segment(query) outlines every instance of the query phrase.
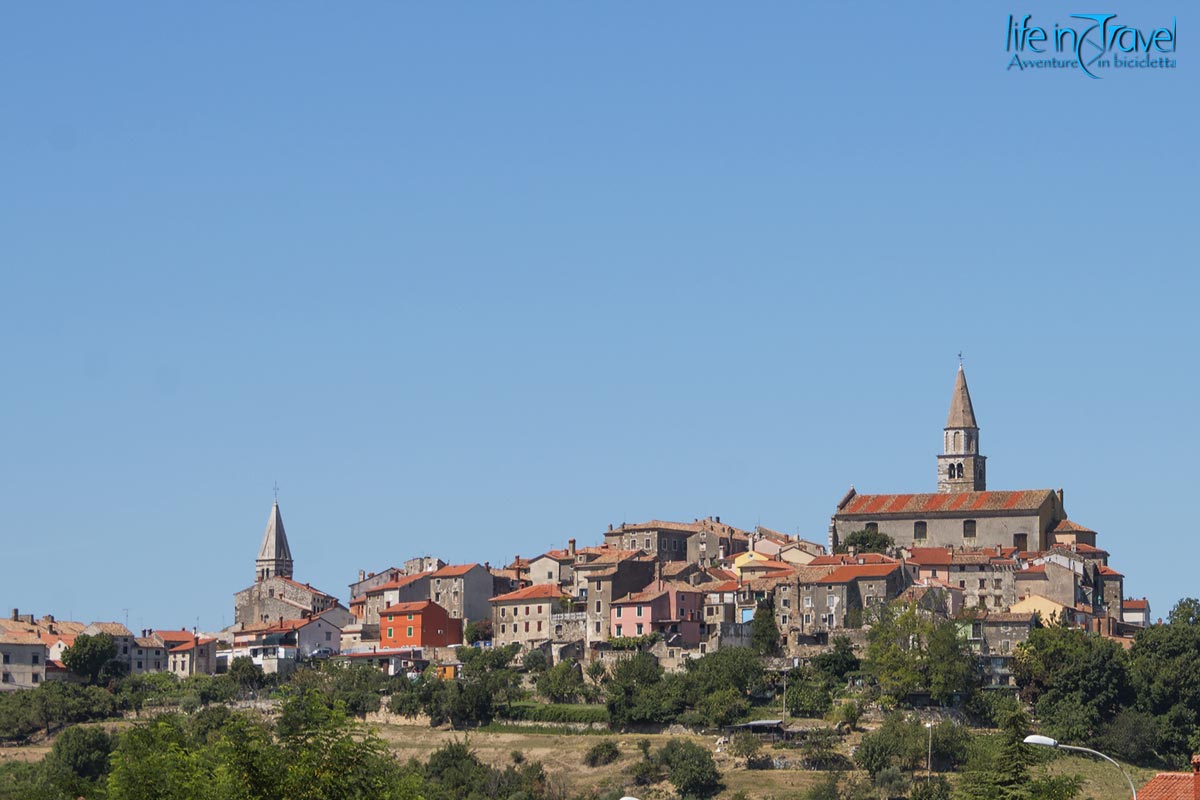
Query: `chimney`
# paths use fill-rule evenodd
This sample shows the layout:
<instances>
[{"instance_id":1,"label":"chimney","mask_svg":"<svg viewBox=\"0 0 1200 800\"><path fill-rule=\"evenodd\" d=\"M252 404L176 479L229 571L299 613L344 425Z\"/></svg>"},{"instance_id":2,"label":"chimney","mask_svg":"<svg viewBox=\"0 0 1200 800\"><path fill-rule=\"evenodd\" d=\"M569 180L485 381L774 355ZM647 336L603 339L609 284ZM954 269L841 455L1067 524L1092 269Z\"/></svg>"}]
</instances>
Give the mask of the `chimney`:
<instances>
[{"instance_id":1,"label":"chimney","mask_svg":"<svg viewBox=\"0 0 1200 800\"><path fill-rule=\"evenodd\" d=\"M1056 492L1056 493L1060 507L1064 505L1064 490L1060 487Z\"/></svg>"},{"instance_id":2,"label":"chimney","mask_svg":"<svg viewBox=\"0 0 1200 800\"><path fill-rule=\"evenodd\" d=\"M15 622L18 621L19 615L19 608L13 608L11 612L11 621Z\"/></svg>"},{"instance_id":3,"label":"chimney","mask_svg":"<svg viewBox=\"0 0 1200 800\"><path fill-rule=\"evenodd\" d=\"M715 519L715 522L720 523L721 521L721 520L720 516L717 516L713 519Z\"/></svg>"},{"instance_id":4,"label":"chimney","mask_svg":"<svg viewBox=\"0 0 1200 800\"><path fill-rule=\"evenodd\" d=\"M610 523L608 525L608 531L611 532L613 531L613 525L614 524Z\"/></svg>"},{"instance_id":5,"label":"chimney","mask_svg":"<svg viewBox=\"0 0 1200 800\"><path fill-rule=\"evenodd\" d=\"M358 573L358 579L360 582L364 580L366 576L366 574L365 570L360 569Z\"/></svg>"},{"instance_id":6,"label":"chimney","mask_svg":"<svg viewBox=\"0 0 1200 800\"><path fill-rule=\"evenodd\" d=\"M655 565L655 572L657 584L660 591L663 587L662 566L661 560L656 560Z\"/></svg>"}]
</instances>

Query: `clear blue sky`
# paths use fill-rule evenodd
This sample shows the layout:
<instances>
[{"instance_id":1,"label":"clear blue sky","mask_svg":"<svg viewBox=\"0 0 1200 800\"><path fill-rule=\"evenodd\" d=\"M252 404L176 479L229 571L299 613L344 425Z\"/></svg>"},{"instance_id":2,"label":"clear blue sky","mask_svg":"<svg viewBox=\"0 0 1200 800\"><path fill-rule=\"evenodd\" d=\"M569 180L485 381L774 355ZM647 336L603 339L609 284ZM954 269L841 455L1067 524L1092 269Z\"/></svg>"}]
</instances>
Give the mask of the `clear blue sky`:
<instances>
[{"instance_id":1,"label":"clear blue sky","mask_svg":"<svg viewBox=\"0 0 1200 800\"><path fill-rule=\"evenodd\" d=\"M1103 9L1051 1L1024 6L991 1L915 3L302 3L8 4L0 28L0 315L4 379L0 405L0 591L6 608L153 627L230 624L233 592L249 584L276 482L299 578L343 597L359 569L378 570L416 554L495 563L600 536L610 522L714 516L824 540L830 514L850 483L862 491L930 491L959 351L964 353L992 489L1064 487L1070 517L1097 530L1133 596L1148 595L1156 615L1199 590L1192 555L1197 382L1195 316L1200 123L1190 5L1122 0L1110 10L1147 29L1179 17L1178 69L1107 74L1005 72L1007 15L1033 12L1048 24Z\"/></svg>"}]
</instances>

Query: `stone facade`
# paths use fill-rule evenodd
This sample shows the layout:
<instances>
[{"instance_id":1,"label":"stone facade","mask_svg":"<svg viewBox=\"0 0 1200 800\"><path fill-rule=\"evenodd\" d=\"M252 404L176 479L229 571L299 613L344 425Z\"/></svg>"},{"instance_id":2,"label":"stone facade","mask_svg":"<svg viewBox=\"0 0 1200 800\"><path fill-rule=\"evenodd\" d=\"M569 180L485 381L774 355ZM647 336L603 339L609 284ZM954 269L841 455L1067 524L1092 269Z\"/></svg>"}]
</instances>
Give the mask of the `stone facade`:
<instances>
[{"instance_id":1,"label":"stone facade","mask_svg":"<svg viewBox=\"0 0 1200 800\"><path fill-rule=\"evenodd\" d=\"M45 681L46 675L47 647L37 636L20 633L11 633L0 631L0 691L35 688Z\"/></svg>"},{"instance_id":2,"label":"stone facade","mask_svg":"<svg viewBox=\"0 0 1200 800\"><path fill-rule=\"evenodd\" d=\"M334 608L339 604L336 599L306 584L302 584L285 577L277 576L259 581L235 594L235 624L250 625L275 621L301 618L306 614L317 615Z\"/></svg>"}]
</instances>

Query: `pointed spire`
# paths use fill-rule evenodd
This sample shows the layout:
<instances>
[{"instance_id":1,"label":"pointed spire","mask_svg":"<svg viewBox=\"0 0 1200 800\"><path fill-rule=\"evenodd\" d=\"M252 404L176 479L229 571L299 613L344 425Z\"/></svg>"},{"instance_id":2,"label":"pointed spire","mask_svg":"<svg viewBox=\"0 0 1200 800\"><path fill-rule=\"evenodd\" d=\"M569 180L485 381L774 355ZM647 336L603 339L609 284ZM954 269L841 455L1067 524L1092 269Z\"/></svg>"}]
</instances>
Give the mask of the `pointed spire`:
<instances>
[{"instance_id":1,"label":"pointed spire","mask_svg":"<svg viewBox=\"0 0 1200 800\"><path fill-rule=\"evenodd\" d=\"M277 500L273 504L256 563L256 576L258 581L276 575L290 578L292 574L293 562Z\"/></svg>"},{"instance_id":2,"label":"pointed spire","mask_svg":"<svg viewBox=\"0 0 1200 800\"><path fill-rule=\"evenodd\" d=\"M963 367L960 361L946 426L949 429L964 428L978 428L973 409Z\"/></svg>"}]
</instances>

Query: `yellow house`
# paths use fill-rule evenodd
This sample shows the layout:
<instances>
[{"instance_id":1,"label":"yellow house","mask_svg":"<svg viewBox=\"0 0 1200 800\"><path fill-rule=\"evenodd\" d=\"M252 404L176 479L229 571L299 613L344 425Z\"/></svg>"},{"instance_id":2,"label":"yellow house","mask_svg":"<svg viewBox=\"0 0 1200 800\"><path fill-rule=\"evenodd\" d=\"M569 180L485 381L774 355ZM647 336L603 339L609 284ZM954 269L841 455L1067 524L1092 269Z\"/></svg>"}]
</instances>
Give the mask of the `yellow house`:
<instances>
[{"instance_id":1,"label":"yellow house","mask_svg":"<svg viewBox=\"0 0 1200 800\"><path fill-rule=\"evenodd\" d=\"M743 577L742 572L743 568L750 564L765 562L771 560L767 555L754 551L745 551L738 554L733 560L730 568L738 575L739 579Z\"/></svg>"}]
</instances>

